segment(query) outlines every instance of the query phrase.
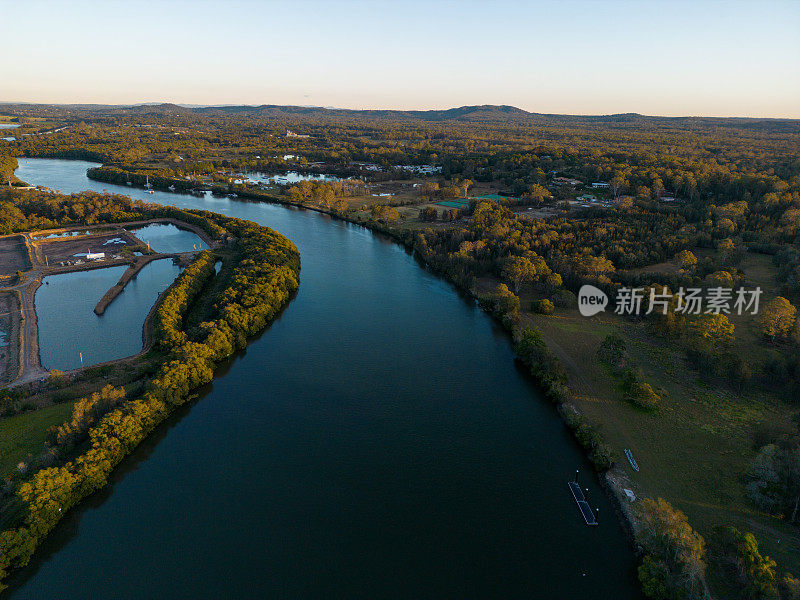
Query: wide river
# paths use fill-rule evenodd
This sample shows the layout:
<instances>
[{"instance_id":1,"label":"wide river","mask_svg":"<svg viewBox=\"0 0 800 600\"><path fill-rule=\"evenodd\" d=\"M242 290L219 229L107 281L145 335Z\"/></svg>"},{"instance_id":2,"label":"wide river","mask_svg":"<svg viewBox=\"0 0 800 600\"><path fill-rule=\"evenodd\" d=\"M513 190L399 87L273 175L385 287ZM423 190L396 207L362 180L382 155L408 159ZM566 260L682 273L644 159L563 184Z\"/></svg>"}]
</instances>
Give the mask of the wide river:
<instances>
[{"instance_id":1,"label":"wide river","mask_svg":"<svg viewBox=\"0 0 800 600\"><path fill-rule=\"evenodd\" d=\"M87 180L85 172L92 162L25 159L16 173L21 179L68 193L86 189L122 192L143 200L210 210L267 224L295 241L302 255L301 290L279 319L244 351L224 365L192 406L180 411L120 466L109 486L67 516L11 589L11 598L432 598L637 599L634 558L607 500L566 428L523 370L516 366L507 335L470 300L424 269L400 246L363 228L316 213L267 204L136 190ZM599 527L586 527L566 484L578 468L593 507L599 507Z\"/></svg>"}]
</instances>

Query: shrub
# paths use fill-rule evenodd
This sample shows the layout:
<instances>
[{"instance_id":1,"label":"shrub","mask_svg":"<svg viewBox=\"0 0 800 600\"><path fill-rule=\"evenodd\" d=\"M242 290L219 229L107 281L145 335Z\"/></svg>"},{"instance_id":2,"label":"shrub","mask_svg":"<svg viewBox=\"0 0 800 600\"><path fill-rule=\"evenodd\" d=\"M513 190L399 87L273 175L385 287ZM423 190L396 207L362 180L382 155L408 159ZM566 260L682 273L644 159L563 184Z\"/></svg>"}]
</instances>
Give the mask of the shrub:
<instances>
[{"instance_id":1,"label":"shrub","mask_svg":"<svg viewBox=\"0 0 800 600\"><path fill-rule=\"evenodd\" d=\"M555 308L553 302L547 299L542 299L537 301L533 301L531 307L533 311L540 314L549 315L553 313Z\"/></svg>"}]
</instances>

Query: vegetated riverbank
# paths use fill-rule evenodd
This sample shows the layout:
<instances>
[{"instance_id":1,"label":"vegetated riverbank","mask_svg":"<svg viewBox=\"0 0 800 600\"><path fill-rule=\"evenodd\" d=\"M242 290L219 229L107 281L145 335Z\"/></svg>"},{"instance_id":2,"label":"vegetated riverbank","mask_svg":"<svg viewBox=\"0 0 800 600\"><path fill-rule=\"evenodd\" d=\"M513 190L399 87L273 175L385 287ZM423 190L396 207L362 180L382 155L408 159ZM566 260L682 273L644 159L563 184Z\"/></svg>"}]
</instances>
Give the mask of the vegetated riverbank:
<instances>
[{"instance_id":1,"label":"vegetated riverbank","mask_svg":"<svg viewBox=\"0 0 800 600\"><path fill-rule=\"evenodd\" d=\"M571 400L573 393L566 384L566 374L558 358L550 351L538 330L524 325L519 317L519 301L508 303L508 297L501 297L480 293L471 281L458 279L421 247L413 230L394 226L387 222L369 218L355 218L344 212L294 201L289 198L266 193L249 185L212 185L212 192L222 194L235 193L239 198L287 205L320 212L341 220L366 227L373 231L389 237L412 253L427 268L442 276L462 292L472 297L507 330L516 353L547 397L552 401L563 420L594 465L603 487L616 506L620 524L635 547L636 518L623 491L619 473L610 478L607 473L619 456L604 440ZM102 166L88 169L87 178L117 184L129 180L135 185L144 186L144 177L127 176L125 171L119 168ZM170 185L191 189L192 185L177 179L162 178L150 182L165 189Z\"/></svg>"},{"instance_id":2,"label":"vegetated riverbank","mask_svg":"<svg viewBox=\"0 0 800 600\"><path fill-rule=\"evenodd\" d=\"M564 312L558 310L558 316L548 317L533 315L527 311L529 299L525 302L525 310L519 310L522 326L529 329L531 324L542 331L542 336L552 352L556 354L569 373L569 404L575 402L587 417L576 422L577 434L591 446L603 448L597 444L599 437L592 435L594 430L588 424L595 424L614 438L614 448L618 449L617 458L621 458L621 449L641 442L633 434L639 433L635 428L629 432L633 435L619 435L621 430L624 434L631 421L635 423L647 420L652 428L657 417L661 421L674 415L671 401L662 411L645 414L631 406L603 381L597 381L596 349L581 354L561 337L553 334L556 325L565 321ZM406 224L402 220L392 219L391 212L385 220L376 219L381 213L367 211L347 212L340 215L334 210L287 201L278 202L282 204L293 205L332 215L346 221L353 222L384 233L394 238L410 249L418 249L416 253L421 263L427 263L431 271L438 271L457 285L461 289L475 297L489 296L488 308L496 303L500 309L506 303L510 308L515 299L513 294L497 294L499 278L490 277L476 281L467 277L459 278L447 254L426 252L424 241L431 231L414 230L414 224ZM641 474L630 475L633 485L626 479L626 465L618 465L604 475L618 491L624 487L634 489L638 497L661 496L679 501L692 510L698 506L682 493L681 486L693 481L694 471L681 470L680 477L671 477L669 471L663 469L665 460L660 460L658 455L640 455L634 446L637 457L646 459L640 462L649 468ZM620 324L610 325L597 319L589 320L578 316L567 321L566 325L573 328L568 336L585 338L587 333L600 335L598 341ZM720 506L713 506L708 511L716 510L717 514L700 523L705 526L703 535L712 536L712 527L738 515L722 511ZM269 196L257 190L249 191L239 186L231 186L226 192L235 191L240 198L272 201ZM664 452L664 448L669 448L657 430L649 429L655 433L653 439L659 440L656 451L666 459L682 452ZM618 504L622 510L629 510L634 507L650 507L646 501L631 503L625 498ZM685 423L681 423L682 438L692 435L695 429L685 429ZM666 484L652 482L653 478L669 478ZM597 413L601 406L609 409L608 415ZM636 523L636 515L629 514L625 520ZM578 411L568 411L565 418L570 419ZM740 521L733 521L740 527L751 528ZM678 405L680 411L687 409L686 405ZM587 378L583 376L584 369L590 374ZM639 489L637 483L648 483ZM586 384L592 386L587 395ZM791 556L786 564L793 564ZM577 367L576 358L582 365ZM676 513L679 522L681 514ZM774 546L769 553L775 552ZM693 519L696 512L692 512Z\"/></svg>"},{"instance_id":3,"label":"vegetated riverbank","mask_svg":"<svg viewBox=\"0 0 800 600\"><path fill-rule=\"evenodd\" d=\"M202 211L185 211L175 208L136 204L125 208L135 208L138 215L169 216L195 224L224 246L221 250L233 259L226 287L220 293L213 313L189 331L184 330L183 317L210 277L215 275L216 253L204 250L161 298L154 314L154 331L160 354L153 375L140 385L141 393L128 396L124 390L108 387L78 402L72 420L54 432L44 464L61 464L40 469L30 478L20 482L13 496L6 499L0 519L4 530L0 534L0 590L6 574L28 563L38 545L70 508L104 485L112 469L176 408L188 400L192 390L212 380L214 366L247 344L247 339L267 326L291 299L299 284L300 256L293 243L277 232L253 223ZM67 205L81 202L77 197L58 196L58 200ZM128 221L131 213L120 209L120 220Z\"/></svg>"}]
</instances>

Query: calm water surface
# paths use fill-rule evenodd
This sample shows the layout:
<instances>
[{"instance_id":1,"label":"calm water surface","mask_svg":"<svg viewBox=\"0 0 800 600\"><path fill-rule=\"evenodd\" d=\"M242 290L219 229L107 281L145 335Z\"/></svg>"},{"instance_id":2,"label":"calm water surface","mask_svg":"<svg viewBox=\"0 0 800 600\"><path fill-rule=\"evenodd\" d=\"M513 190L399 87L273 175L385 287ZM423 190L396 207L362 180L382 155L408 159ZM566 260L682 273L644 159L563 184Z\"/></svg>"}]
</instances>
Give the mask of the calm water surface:
<instances>
[{"instance_id":1,"label":"calm water surface","mask_svg":"<svg viewBox=\"0 0 800 600\"><path fill-rule=\"evenodd\" d=\"M260 222L290 237L300 248L303 264L299 294L273 326L224 367L191 407L181 411L123 464L110 486L68 516L8 596L15 598L424 598L635 599L634 562L608 502L592 478L582 476L592 503L600 508L600 527L585 527L566 485L576 468L590 469L554 411L515 363L506 335L471 302L459 297L449 285L424 270L400 247L363 229L314 213L272 205L112 188L145 200L207 209ZM68 192L113 187L85 179L88 163L52 160L20 160L19 178Z\"/></svg>"},{"instance_id":2,"label":"calm water surface","mask_svg":"<svg viewBox=\"0 0 800 600\"><path fill-rule=\"evenodd\" d=\"M172 224L151 224L141 228L131 230L138 238L149 245L155 252L166 253L187 252L187 251L207 249L208 245L194 232L182 229Z\"/></svg>"},{"instance_id":3,"label":"calm water surface","mask_svg":"<svg viewBox=\"0 0 800 600\"><path fill-rule=\"evenodd\" d=\"M81 367L80 352L85 366L133 355L139 352L143 346L142 329L145 318L161 292L167 288L181 271L170 258L150 262L128 283L123 291L108 307L101 317L92 312L97 303L110 288L115 285L127 267L121 266L62 274L46 277L34 296L39 330L40 357L44 368L64 370Z\"/></svg>"}]
</instances>

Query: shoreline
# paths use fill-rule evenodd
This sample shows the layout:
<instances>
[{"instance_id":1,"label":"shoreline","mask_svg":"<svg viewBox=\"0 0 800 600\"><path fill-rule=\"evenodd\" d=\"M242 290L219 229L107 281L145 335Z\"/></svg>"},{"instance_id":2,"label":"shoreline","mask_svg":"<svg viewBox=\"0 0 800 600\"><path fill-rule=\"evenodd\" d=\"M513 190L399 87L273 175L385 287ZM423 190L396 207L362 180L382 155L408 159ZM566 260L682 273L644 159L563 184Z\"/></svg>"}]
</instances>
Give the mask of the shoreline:
<instances>
[{"instance_id":1,"label":"shoreline","mask_svg":"<svg viewBox=\"0 0 800 600\"><path fill-rule=\"evenodd\" d=\"M248 201L256 201L276 204L314 211L351 224L363 226L373 234L377 233L388 237L409 252L427 268L452 285L460 293L466 294L481 305L480 296L476 290L464 287L444 273L425 258L408 239L411 230L401 231L375 221L356 219L343 214L319 207L311 206L267 194L252 194L237 188L236 195ZM640 555L640 547L636 539L638 522L630 507L631 503L624 493L622 485L618 480L624 475L620 472L615 474L616 464L609 469L602 471L594 469L598 482L606 494L612 501L616 515L616 519L636 556ZM562 421L569 429L569 423L564 413L569 410L582 415L578 407L564 400L553 403ZM510 337L509 342L513 345L513 330L506 325L503 319L498 317L485 307L480 306L486 315L502 325ZM531 374L539 388L546 394L544 383ZM581 447L585 456L590 459L590 452ZM87 172L87 177L107 183L112 182L90 177ZM573 432L572 438L581 446ZM568 389L571 393L575 391Z\"/></svg>"},{"instance_id":2,"label":"shoreline","mask_svg":"<svg viewBox=\"0 0 800 600\"><path fill-rule=\"evenodd\" d=\"M213 381L215 371L220 364L238 351L246 348L249 341L275 320L296 295L301 267L299 252L290 239L271 229L245 220L174 209L174 214L195 217L220 239L239 239L244 253L251 252L251 258L241 260L231 268L242 276L225 290L232 290L230 299L209 324L217 327L218 335L207 335L194 341L188 339L181 324L183 316L200 291L192 288L210 270L214 274L215 257L212 250L205 250L157 299L146 318L143 333L151 328L149 344L168 342L155 374L143 378L144 388L103 414L86 432L81 447L65 443L56 447L61 454L58 466L40 466L31 477L20 482L13 494L24 511L0 533L4 546L0 559L0 592L6 587L3 580L28 565L37 548L67 513L105 485L117 465L146 439L157 425L194 397L197 389ZM268 283L271 291L256 304L244 306L236 302L237 294L247 282L263 286ZM178 320L174 330L184 339L157 338L155 318ZM241 325L230 325L225 318L225 308L244 311L246 317ZM157 214L162 207L147 208L150 214ZM121 360L136 360L141 354Z\"/></svg>"},{"instance_id":3,"label":"shoreline","mask_svg":"<svg viewBox=\"0 0 800 600\"><path fill-rule=\"evenodd\" d=\"M390 226L374 221L353 218L346 215L316 206L311 206L267 194L257 193L239 188L233 191L225 186L212 186L212 192L228 194L235 193L242 201L254 201L294 207L300 209L311 210L351 224L363 226L371 232L387 236L407 251L425 267L450 284L459 292L467 295L475 300L486 314L500 324L509 335L509 343L513 346L513 326L509 326L505 320L492 313L482 302L476 290L463 286L448 276L416 249L413 243L413 232L409 230L398 230ZM613 464L610 469L600 471L595 467L594 471L598 482L615 507L616 519L636 556L640 556L640 547L636 539L637 521L632 511L625 508L630 503L616 479L617 475L608 475L616 468ZM591 461L591 453L580 444L564 413L569 410L579 415L583 415L574 405L563 399L555 400L551 397L552 402L562 421L572 431L572 437L587 458ZM545 397L548 397L546 383L531 373L530 374ZM86 178L119 186L115 182L92 176L92 169L88 169ZM134 184L139 190L145 187ZM119 195L126 195L121 190ZM182 195L184 192L174 192Z\"/></svg>"}]
</instances>

